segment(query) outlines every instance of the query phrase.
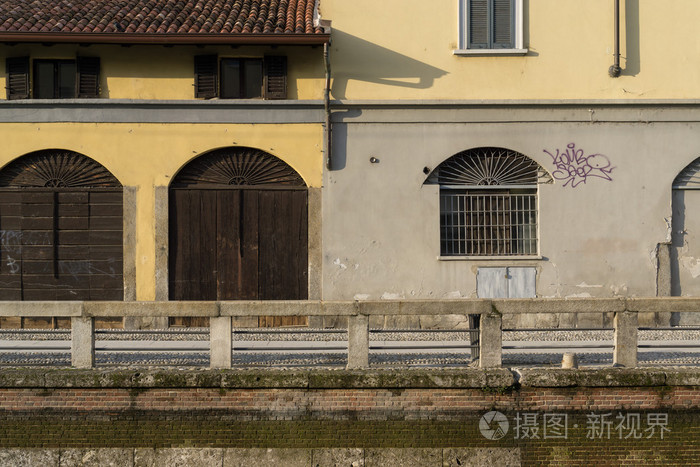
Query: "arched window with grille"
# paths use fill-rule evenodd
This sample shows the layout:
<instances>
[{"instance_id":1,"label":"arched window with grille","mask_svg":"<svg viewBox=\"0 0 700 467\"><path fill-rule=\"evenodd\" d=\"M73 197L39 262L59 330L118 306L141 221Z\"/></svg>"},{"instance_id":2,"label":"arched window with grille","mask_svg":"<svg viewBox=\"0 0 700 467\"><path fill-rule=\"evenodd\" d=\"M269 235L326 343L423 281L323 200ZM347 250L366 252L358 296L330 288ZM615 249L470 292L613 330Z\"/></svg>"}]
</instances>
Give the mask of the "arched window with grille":
<instances>
[{"instance_id":1,"label":"arched window with grille","mask_svg":"<svg viewBox=\"0 0 700 467\"><path fill-rule=\"evenodd\" d=\"M542 183L552 183L552 178L539 164L522 154L508 149L491 147L481 147L461 152L444 161L430 173L425 183L440 185L440 256L474 256L478 257L501 256L536 256L538 252L538 217L537 184Z\"/></svg>"}]
</instances>

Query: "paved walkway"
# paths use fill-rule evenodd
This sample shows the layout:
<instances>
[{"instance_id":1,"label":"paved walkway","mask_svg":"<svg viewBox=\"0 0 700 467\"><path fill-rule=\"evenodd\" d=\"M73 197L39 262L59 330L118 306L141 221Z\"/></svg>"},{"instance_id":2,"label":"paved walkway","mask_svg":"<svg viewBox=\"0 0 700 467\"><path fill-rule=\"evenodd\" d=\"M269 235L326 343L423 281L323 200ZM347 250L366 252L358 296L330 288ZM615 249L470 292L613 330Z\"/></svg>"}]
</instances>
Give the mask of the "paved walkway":
<instances>
[{"instance_id":1,"label":"paved walkway","mask_svg":"<svg viewBox=\"0 0 700 467\"><path fill-rule=\"evenodd\" d=\"M242 367L285 366L321 366L344 367L347 359L347 333L324 330L270 330L255 332L234 333L233 365ZM191 330L185 333L176 331L137 333L125 331L100 332L96 345L96 364L112 366L136 365L157 366L209 366L209 346L207 330ZM580 366L600 366L612 364L612 331L546 331L527 332L504 332L503 363L507 366L560 366L563 351L578 354ZM370 359L370 364L377 367L414 366L473 366L468 331L457 331L433 333L424 331L397 331L372 333ZM70 332L13 333L0 331L0 365L8 366L27 365L70 366ZM640 331L639 366L700 366L700 332L696 331Z\"/></svg>"}]
</instances>

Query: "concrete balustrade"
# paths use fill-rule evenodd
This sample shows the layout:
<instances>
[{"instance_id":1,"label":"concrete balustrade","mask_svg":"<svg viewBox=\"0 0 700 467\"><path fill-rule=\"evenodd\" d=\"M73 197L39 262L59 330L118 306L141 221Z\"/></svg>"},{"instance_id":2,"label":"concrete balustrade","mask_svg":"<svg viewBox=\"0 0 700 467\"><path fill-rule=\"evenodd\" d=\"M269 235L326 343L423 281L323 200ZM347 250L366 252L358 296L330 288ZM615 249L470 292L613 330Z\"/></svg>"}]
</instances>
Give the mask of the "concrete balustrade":
<instances>
[{"instance_id":1,"label":"concrete balustrade","mask_svg":"<svg viewBox=\"0 0 700 467\"><path fill-rule=\"evenodd\" d=\"M358 315L349 317L348 324L348 358L347 369L353 369L369 368L369 315Z\"/></svg>"},{"instance_id":2,"label":"concrete balustrade","mask_svg":"<svg viewBox=\"0 0 700 467\"><path fill-rule=\"evenodd\" d=\"M224 368L231 368L232 358L232 317L224 316L222 317L214 317L210 318L210 367L219 369Z\"/></svg>"},{"instance_id":3,"label":"concrete balustrade","mask_svg":"<svg viewBox=\"0 0 700 467\"><path fill-rule=\"evenodd\" d=\"M430 316L453 315L480 315L480 368L498 368L502 362L502 325L504 315L538 313L614 313L614 366L635 367L637 363L639 313L658 312L700 312L700 298L676 297L648 298L511 299L397 300L367 301L282 301L180 302L0 302L0 317L70 317L72 324L71 341L72 365L77 368L92 368L95 363L95 339L94 318L101 317L210 317L210 364L212 368L230 368L232 361L232 318L262 316L343 316L348 318L348 369L369 368L369 317L380 315L425 315Z\"/></svg>"},{"instance_id":4,"label":"concrete balustrade","mask_svg":"<svg viewBox=\"0 0 700 467\"><path fill-rule=\"evenodd\" d=\"M78 368L91 368L94 366L95 344L94 319L89 317L71 317L71 358L72 366Z\"/></svg>"},{"instance_id":5,"label":"concrete balustrade","mask_svg":"<svg viewBox=\"0 0 700 467\"><path fill-rule=\"evenodd\" d=\"M492 311L481 315L480 324L480 334L479 339L480 347L479 364L480 368L500 368L502 361L502 314Z\"/></svg>"},{"instance_id":6,"label":"concrete balustrade","mask_svg":"<svg viewBox=\"0 0 700 467\"><path fill-rule=\"evenodd\" d=\"M614 322L614 343L613 362L614 366L633 367L637 366L638 340L638 313L625 311L615 313Z\"/></svg>"}]
</instances>

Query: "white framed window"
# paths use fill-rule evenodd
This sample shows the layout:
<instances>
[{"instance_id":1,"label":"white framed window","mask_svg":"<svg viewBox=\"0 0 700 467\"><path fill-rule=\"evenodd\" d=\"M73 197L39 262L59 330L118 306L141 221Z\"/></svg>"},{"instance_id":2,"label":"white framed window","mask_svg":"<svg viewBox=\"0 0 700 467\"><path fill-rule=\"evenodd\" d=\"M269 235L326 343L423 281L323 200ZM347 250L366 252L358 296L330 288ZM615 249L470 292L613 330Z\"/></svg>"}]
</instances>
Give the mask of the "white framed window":
<instances>
[{"instance_id":1,"label":"white framed window","mask_svg":"<svg viewBox=\"0 0 700 467\"><path fill-rule=\"evenodd\" d=\"M502 54L519 55L528 53L523 44L523 0L460 0L459 20L460 24L460 32L459 49L453 52L458 55L483 55Z\"/></svg>"},{"instance_id":2,"label":"white framed window","mask_svg":"<svg viewBox=\"0 0 700 467\"><path fill-rule=\"evenodd\" d=\"M471 257L515 257L531 258L539 256L537 185L543 183L553 183L552 179L548 172L527 156L505 148L481 147L461 152L444 161L430 173L424 184L440 185L440 258Z\"/></svg>"}]
</instances>

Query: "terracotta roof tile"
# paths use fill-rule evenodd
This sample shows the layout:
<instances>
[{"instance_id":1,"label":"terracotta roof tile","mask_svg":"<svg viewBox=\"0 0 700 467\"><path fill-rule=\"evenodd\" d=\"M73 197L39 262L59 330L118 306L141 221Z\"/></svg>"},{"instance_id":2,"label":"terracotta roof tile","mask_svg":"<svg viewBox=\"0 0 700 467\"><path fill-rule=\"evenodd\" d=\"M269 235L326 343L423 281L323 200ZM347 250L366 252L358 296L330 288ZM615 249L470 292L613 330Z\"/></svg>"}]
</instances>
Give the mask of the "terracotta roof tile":
<instances>
[{"instance_id":1,"label":"terracotta roof tile","mask_svg":"<svg viewBox=\"0 0 700 467\"><path fill-rule=\"evenodd\" d=\"M123 34L179 35L204 34L297 34L306 35L325 34L323 28L314 25L314 10L320 0L99 0L0 0L0 34L21 32L58 34L63 33L86 34L94 33Z\"/></svg>"}]
</instances>

